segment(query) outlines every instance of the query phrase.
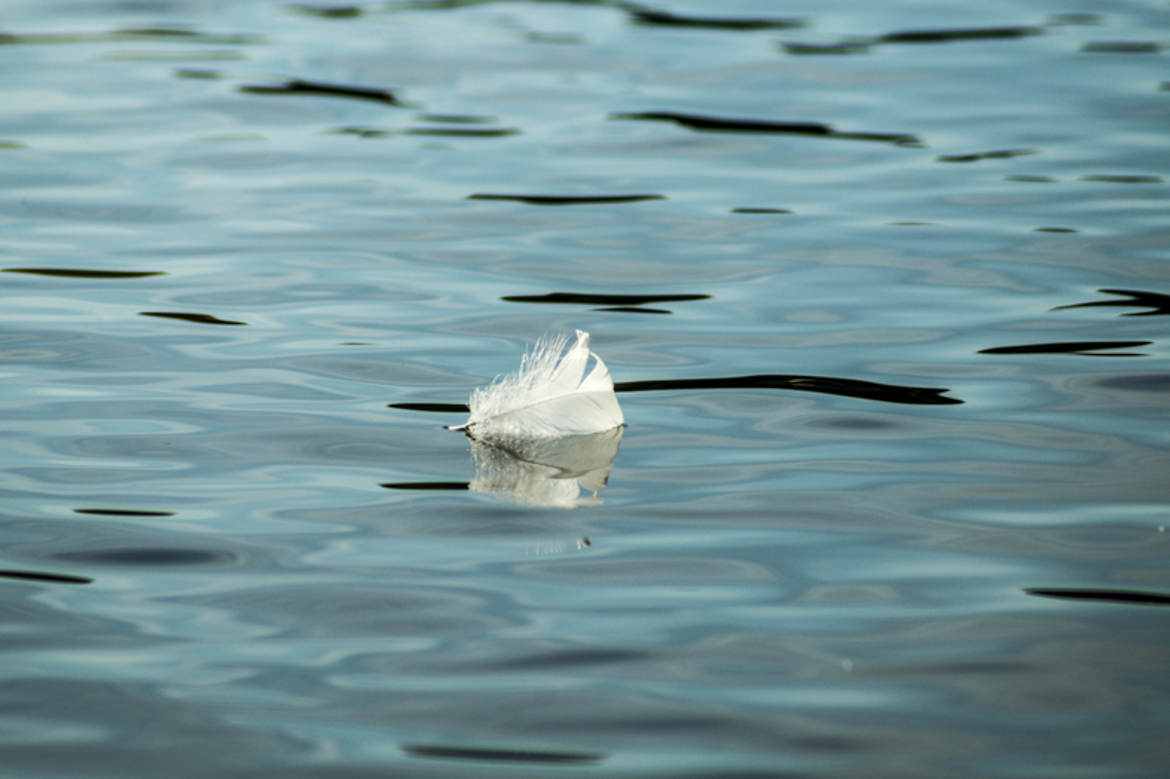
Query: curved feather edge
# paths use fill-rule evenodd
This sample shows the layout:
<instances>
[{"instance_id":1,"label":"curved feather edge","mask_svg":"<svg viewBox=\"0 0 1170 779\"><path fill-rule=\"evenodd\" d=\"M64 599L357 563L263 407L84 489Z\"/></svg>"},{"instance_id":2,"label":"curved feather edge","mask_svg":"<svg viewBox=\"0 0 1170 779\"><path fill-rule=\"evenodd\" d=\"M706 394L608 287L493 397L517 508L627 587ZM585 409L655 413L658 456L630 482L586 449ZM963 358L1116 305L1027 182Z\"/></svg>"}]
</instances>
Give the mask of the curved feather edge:
<instances>
[{"instance_id":1,"label":"curved feather edge","mask_svg":"<svg viewBox=\"0 0 1170 779\"><path fill-rule=\"evenodd\" d=\"M606 365L589 347L589 333L577 329L572 345L566 335L544 336L522 359L519 369L512 373L498 377L490 384L474 391L469 400L470 415L466 423L451 428L487 442L523 439L542 439L603 432L624 424L624 418L616 397L612 378Z\"/></svg>"}]
</instances>

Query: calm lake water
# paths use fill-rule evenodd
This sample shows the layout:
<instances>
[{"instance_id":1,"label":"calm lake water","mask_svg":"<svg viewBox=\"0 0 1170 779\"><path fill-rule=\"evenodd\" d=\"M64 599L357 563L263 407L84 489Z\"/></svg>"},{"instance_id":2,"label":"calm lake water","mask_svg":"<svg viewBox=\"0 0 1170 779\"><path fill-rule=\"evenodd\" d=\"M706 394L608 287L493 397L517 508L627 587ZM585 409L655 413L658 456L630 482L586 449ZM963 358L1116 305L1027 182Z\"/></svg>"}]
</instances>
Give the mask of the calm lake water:
<instances>
[{"instance_id":1,"label":"calm lake water","mask_svg":"<svg viewBox=\"0 0 1170 779\"><path fill-rule=\"evenodd\" d=\"M27 779L66 777L1154 777L1170 767L1170 339L1170 6L1160 0L933 2L392 2L353 5L219 0L8 0L0 22L3 83L0 113L0 402L0 776ZM617 381L627 428L572 453L585 475L517 462L451 431L471 390L513 367L541 333L585 329Z\"/></svg>"}]
</instances>

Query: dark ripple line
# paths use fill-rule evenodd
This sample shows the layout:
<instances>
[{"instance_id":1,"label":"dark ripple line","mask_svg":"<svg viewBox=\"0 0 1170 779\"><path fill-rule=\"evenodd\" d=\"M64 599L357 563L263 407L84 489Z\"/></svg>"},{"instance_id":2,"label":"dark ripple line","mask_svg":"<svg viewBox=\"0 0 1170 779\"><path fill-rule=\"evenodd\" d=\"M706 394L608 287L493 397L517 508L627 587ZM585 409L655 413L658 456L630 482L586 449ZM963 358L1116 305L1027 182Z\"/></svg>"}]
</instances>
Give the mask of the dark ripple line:
<instances>
[{"instance_id":1,"label":"dark ripple line","mask_svg":"<svg viewBox=\"0 0 1170 779\"><path fill-rule=\"evenodd\" d=\"M849 55L869 52L870 46L867 42L859 41L846 41L831 43L812 43L790 42L781 43L779 47L787 53L799 56L814 55Z\"/></svg>"},{"instance_id":2,"label":"dark ripple line","mask_svg":"<svg viewBox=\"0 0 1170 779\"><path fill-rule=\"evenodd\" d=\"M1083 44L1081 51L1089 53L1149 54L1158 53L1166 47L1158 42L1148 41L1091 41Z\"/></svg>"},{"instance_id":3,"label":"dark ripple line","mask_svg":"<svg viewBox=\"0 0 1170 779\"><path fill-rule=\"evenodd\" d=\"M422 482L394 482L382 483L378 486L389 489L427 491L465 491L469 489L469 482L461 482L426 481Z\"/></svg>"},{"instance_id":4,"label":"dark ripple line","mask_svg":"<svg viewBox=\"0 0 1170 779\"><path fill-rule=\"evenodd\" d=\"M305 4L291 4L286 7L294 12L326 19L347 19L354 18L363 14L365 10L360 6L321 6Z\"/></svg>"},{"instance_id":5,"label":"dark ripple line","mask_svg":"<svg viewBox=\"0 0 1170 779\"><path fill-rule=\"evenodd\" d=\"M461 746L414 744L406 744L401 747L407 754L418 757L496 762L511 762L557 764L580 763L594 763L602 760L607 756L602 753L493 748Z\"/></svg>"},{"instance_id":6,"label":"dark ripple line","mask_svg":"<svg viewBox=\"0 0 1170 779\"><path fill-rule=\"evenodd\" d=\"M921 141L916 135L905 133L846 132L836 130L830 125L818 122L790 121L780 121L745 118L734 118L670 111L651 111L643 112L610 113L609 118L615 120L658 121L671 122L695 131L770 134L800 135L851 140L861 140L891 143L897 145L920 145Z\"/></svg>"},{"instance_id":7,"label":"dark ripple line","mask_svg":"<svg viewBox=\"0 0 1170 779\"><path fill-rule=\"evenodd\" d=\"M387 89L336 84L298 79L292 79L276 85L243 85L238 87L239 91L252 94L271 95L294 95L327 96L365 100L398 106L405 105L394 93Z\"/></svg>"},{"instance_id":8,"label":"dark ripple line","mask_svg":"<svg viewBox=\"0 0 1170 779\"><path fill-rule=\"evenodd\" d=\"M947 155L938 156L936 161L954 163L969 163L989 159L1004 159L1035 154L1039 153L1032 149L1007 149L965 154Z\"/></svg>"},{"instance_id":9,"label":"dark ripple line","mask_svg":"<svg viewBox=\"0 0 1170 779\"><path fill-rule=\"evenodd\" d=\"M1031 26L1003 26L1001 27L964 28L954 28L911 30L899 31L882 35L875 40L881 43L942 43L960 41L1006 39L1014 39L1044 34L1044 28Z\"/></svg>"},{"instance_id":10,"label":"dark ripple line","mask_svg":"<svg viewBox=\"0 0 1170 779\"><path fill-rule=\"evenodd\" d=\"M163 511L120 509L88 508L72 509L75 513L88 515L109 516L146 517L167 517L174 516L174 512Z\"/></svg>"},{"instance_id":11,"label":"dark ripple line","mask_svg":"<svg viewBox=\"0 0 1170 779\"><path fill-rule=\"evenodd\" d=\"M512 136L523 133L520 129L512 127L488 128L454 127L414 127L403 130L403 134L419 136L432 136L466 138L488 138Z\"/></svg>"},{"instance_id":12,"label":"dark ripple line","mask_svg":"<svg viewBox=\"0 0 1170 779\"><path fill-rule=\"evenodd\" d=\"M1036 596L1060 599L1088 601L1096 601L1125 604L1150 605L1159 605L1166 606L1170 605L1170 595L1146 591L1085 588L1024 588L1025 593Z\"/></svg>"},{"instance_id":13,"label":"dark ripple line","mask_svg":"<svg viewBox=\"0 0 1170 779\"><path fill-rule=\"evenodd\" d=\"M613 204L666 199L665 195L655 194L632 194L585 196L561 195L518 194L489 193L475 193L466 198L472 200L498 200L522 202L531 205L554 206L589 204Z\"/></svg>"},{"instance_id":14,"label":"dark ripple line","mask_svg":"<svg viewBox=\"0 0 1170 779\"><path fill-rule=\"evenodd\" d=\"M12 267L2 269L6 272L46 276L91 279L119 279L140 278L166 275L166 272L158 271L121 271L86 269L51 268L43 267Z\"/></svg>"},{"instance_id":15,"label":"dark ripple line","mask_svg":"<svg viewBox=\"0 0 1170 779\"><path fill-rule=\"evenodd\" d=\"M82 585L93 583L94 579L89 577L38 571L16 570L5 569L0 571L0 577L19 580L53 583Z\"/></svg>"},{"instance_id":16,"label":"dark ripple line","mask_svg":"<svg viewBox=\"0 0 1170 779\"><path fill-rule=\"evenodd\" d=\"M804 26L805 22L801 19L791 18L739 17L710 17L686 16L634 4L621 4L636 23L645 25L712 29L734 31L750 31L770 29L790 29Z\"/></svg>"},{"instance_id":17,"label":"dark ripple line","mask_svg":"<svg viewBox=\"0 0 1170 779\"><path fill-rule=\"evenodd\" d=\"M615 392L630 392L674 390L721 389L773 389L806 391L902 404L937 405L954 405L964 403L960 399L943 396L949 389L902 386L842 378L796 375L770 374L696 379L635 381L615 383Z\"/></svg>"},{"instance_id":18,"label":"dark ripple line","mask_svg":"<svg viewBox=\"0 0 1170 779\"><path fill-rule=\"evenodd\" d=\"M1085 354L1108 349L1118 349L1131 348L1150 345L1152 341L1140 340L1134 341L1075 341L1032 344L988 348L977 351L981 354L999 354L1004 355L1019 354L1065 353L1076 354ZM1119 354L1109 356L1124 356Z\"/></svg>"},{"instance_id":19,"label":"dark ripple line","mask_svg":"<svg viewBox=\"0 0 1170 779\"><path fill-rule=\"evenodd\" d=\"M592 309L592 310L602 312L613 312L634 313L663 315L671 315L673 312L669 310L635 306L611 306Z\"/></svg>"},{"instance_id":20,"label":"dark ripple line","mask_svg":"<svg viewBox=\"0 0 1170 779\"><path fill-rule=\"evenodd\" d=\"M1130 184L1151 184L1164 183L1164 179L1160 176L1150 175L1104 174L1094 174L1080 177L1080 181Z\"/></svg>"},{"instance_id":21,"label":"dark ripple line","mask_svg":"<svg viewBox=\"0 0 1170 779\"><path fill-rule=\"evenodd\" d=\"M138 312L143 316L162 318L174 319L203 324L237 326L246 325L246 322L221 319L211 315L201 313L179 312Z\"/></svg>"},{"instance_id":22,"label":"dark ripple line","mask_svg":"<svg viewBox=\"0 0 1170 779\"><path fill-rule=\"evenodd\" d=\"M1152 310L1125 313L1121 316L1141 316L1170 315L1170 295L1138 290L1104 288L1097 291L1101 293L1127 297L1129 300L1115 300L1095 301L1057 306L1050 310L1057 310L1090 307L1135 307L1148 308Z\"/></svg>"},{"instance_id":23,"label":"dark ripple line","mask_svg":"<svg viewBox=\"0 0 1170 779\"><path fill-rule=\"evenodd\" d=\"M799 375L761 374L744 376L691 379L634 381L614 383L615 392L631 392L723 389L771 389L805 391L900 404L933 405L956 405L965 403L961 399L945 396L947 388L929 388L894 385L850 379ZM416 403L392 403L388 407L411 410L446 413L469 412L469 407L463 404Z\"/></svg>"},{"instance_id":24,"label":"dark ripple line","mask_svg":"<svg viewBox=\"0 0 1170 779\"><path fill-rule=\"evenodd\" d=\"M86 563L125 566L177 566L235 563L237 556L233 552L226 551L171 547L127 547L58 553L52 556L60 559Z\"/></svg>"},{"instance_id":25,"label":"dark ripple line","mask_svg":"<svg viewBox=\"0 0 1170 779\"><path fill-rule=\"evenodd\" d=\"M630 306L636 306L648 303L681 302L702 300L712 298L710 294L646 294L642 295L626 294L603 294L564 292L554 292L541 295L510 295L500 297L502 301L525 303L572 304Z\"/></svg>"},{"instance_id":26,"label":"dark ripple line","mask_svg":"<svg viewBox=\"0 0 1170 779\"><path fill-rule=\"evenodd\" d=\"M468 413L470 410L466 404L434 403L419 402L417 403L408 402L404 403L389 403L387 407L407 410L443 413Z\"/></svg>"},{"instance_id":27,"label":"dark ripple line","mask_svg":"<svg viewBox=\"0 0 1170 779\"><path fill-rule=\"evenodd\" d=\"M794 213L790 209L767 207L739 207L731 209L731 213L744 214L790 214Z\"/></svg>"},{"instance_id":28,"label":"dark ripple line","mask_svg":"<svg viewBox=\"0 0 1170 779\"><path fill-rule=\"evenodd\" d=\"M220 44L250 44L263 42L263 37L244 34L224 34L204 33L194 30L179 28L152 27L128 28L98 33L42 33L22 34L0 33L0 45L25 44L87 43L135 40L175 40L186 42Z\"/></svg>"}]
</instances>

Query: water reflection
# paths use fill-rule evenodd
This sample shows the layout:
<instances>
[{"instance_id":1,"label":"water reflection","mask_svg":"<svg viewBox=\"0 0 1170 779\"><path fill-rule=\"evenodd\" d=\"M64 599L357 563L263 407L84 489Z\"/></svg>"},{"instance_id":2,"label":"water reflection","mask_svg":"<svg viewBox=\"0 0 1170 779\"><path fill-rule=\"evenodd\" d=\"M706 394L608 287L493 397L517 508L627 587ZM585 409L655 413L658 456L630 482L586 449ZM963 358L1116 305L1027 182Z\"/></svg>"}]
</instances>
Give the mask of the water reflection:
<instances>
[{"instance_id":1,"label":"water reflection","mask_svg":"<svg viewBox=\"0 0 1170 779\"><path fill-rule=\"evenodd\" d=\"M0 33L0 45L28 44L89 43L132 41L169 41L216 44L244 44L261 43L264 39L259 36L243 34L213 34L185 28L144 27L120 29L108 32L92 33L42 33L18 34Z\"/></svg>"},{"instance_id":2,"label":"water reflection","mask_svg":"<svg viewBox=\"0 0 1170 779\"><path fill-rule=\"evenodd\" d=\"M656 121L671 122L695 131L706 132L748 133L798 135L881 142L904 146L917 146L922 142L916 135L905 133L870 132L845 132L836 130L830 125L818 122L799 122L713 116L670 111L612 113L608 118L618 120Z\"/></svg>"},{"instance_id":3,"label":"water reflection","mask_svg":"<svg viewBox=\"0 0 1170 779\"><path fill-rule=\"evenodd\" d=\"M749 31L769 29L784 29L804 26L805 22L801 19L768 17L716 17L688 16L660 10L624 3L620 5L630 13L633 20L639 24L678 27L684 27L739 31Z\"/></svg>"},{"instance_id":4,"label":"water reflection","mask_svg":"<svg viewBox=\"0 0 1170 779\"><path fill-rule=\"evenodd\" d=\"M389 90L378 88L334 84L298 79L294 79L275 85L245 85L238 88L241 92L266 95L301 95L339 97L373 101L396 106L406 105Z\"/></svg>"},{"instance_id":5,"label":"water reflection","mask_svg":"<svg viewBox=\"0 0 1170 779\"><path fill-rule=\"evenodd\" d=\"M99 508L75 508L74 513L103 516L146 517L165 517L174 516L174 512L164 511L125 509Z\"/></svg>"},{"instance_id":6,"label":"water reflection","mask_svg":"<svg viewBox=\"0 0 1170 779\"><path fill-rule=\"evenodd\" d=\"M1170 605L1170 595L1146 591L1087 588L1025 588L1025 592L1030 595L1058 599L1124 604L1149 605Z\"/></svg>"},{"instance_id":7,"label":"water reflection","mask_svg":"<svg viewBox=\"0 0 1170 779\"><path fill-rule=\"evenodd\" d=\"M664 195L644 193L608 195L563 195L529 194L475 193L468 196L468 200L493 200L516 201L531 205L555 206L593 204L615 204L666 199Z\"/></svg>"},{"instance_id":8,"label":"water reflection","mask_svg":"<svg viewBox=\"0 0 1170 779\"><path fill-rule=\"evenodd\" d=\"M759 375L670 380L653 380L615 383L615 392L631 392L669 390L736 389L773 389L798 390L903 404L934 405L951 405L964 403L961 399L946 396L947 389L903 386L843 378L776 374L759 374Z\"/></svg>"},{"instance_id":9,"label":"water reflection","mask_svg":"<svg viewBox=\"0 0 1170 779\"><path fill-rule=\"evenodd\" d=\"M175 319L203 324L223 325L234 326L247 324L246 322L222 319L215 316L203 313L191 312L168 312L157 311L153 312L140 312L140 316Z\"/></svg>"},{"instance_id":10,"label":"water reflection","mask_svg":"<svg viewBox=\"0 0 1170 779\"><path fill-rule=\"evenodd\" d=\"M93 582L92 578L88 577L50 572L22 570L6 570L0 570L0 577L19 580L66 584L89 584Z\"/></svg>"},{"instance_id":11,"label":"water reflection","mask_svg":"<svg viewBox=\"0 0 1170 779\"><path fill-rule=\"evenodd\" d=\"M542 295L507 295L499 298L504 301L527 303L574 304L601 305L637 306L647 303L678 302L710 299L712 296L708 294L601 294L566 292L554 292Z\"/></svg>"},{"instance_id":12,"label":"water reflection","mask_svg":"<svg viewBox=\"0 0 1170 779\"><path fill-rule=\"evenodd\" d=\"M439 759L491 762L558 764L571 764L594 763L603 760L606 756L600 753L572 751L559 751L473 747L469 746L410 744L402 746L403 751L415 757Z\"/></svg>"},{"instance_id":13,"label":"water reflection","mask_svg":"<svg viewBox=\"0 0 1170 779\"><path fill-rule=\"evenodd\" d=\"M943 43L957 41L988 40L1021 38L1043 34L1044 28L1025 26L1005 26L1003 27L969 28L907 30L884 34L876 39L879 43Z\"/></svg>"},{"instance_id":14,"label":"water reflection","mask_svg":"<svg viewBox=\"0 0 1170 779\"><path fill-rule=\"evenodd\" d=\"M1102 352L1106 350L1131 348L1150 345L1152 341L1140 340L1130 341L1076 341L1029 344L986 348L978 351L982 354L1052 354L1061 353L1100 356L1145 356L1140 353L1124 352Z\"/></svg>"},{"instance_id":15,"label":"water reflection","mask_svg":"<svg viewBox=\"0 0 1170 779\"><path fill-rule=\"evenodd\" d=\"M600 434L577 436L565 436L553 439L495 439L491 445L468 435L475 474L470 482L446 481L382 482L383 488L420 491L472 491L492 494L523 505L558 508L575 508L585 505L596 505L602 502L598 494L605 486L625 428L620 426ZM588 539L578 539L578 548L589 545ZM582 488L592 494L581 497ZM402 407L412 404L397 404Z\"/></svg>"},{"instance_id":16,"label":"water reflection","mask_svg":"<svg viewBox=\"0 0 1170 779\"><path fill-rule=\"evenodd\" d=\"M941 155L935 158L940 162L963 163L975 162L987 159L1004 159L1040 153L1033 149L1004 149L964 154L948 155Z\"/></svg>"},{"instance_id":17,"label":"water reflection","mask_svg":"<svg viewBox=\"0 0 1170 779\"><path fill-rule=\"evenodd\" d=\"M166 275L164 271L127 271L84 269L36 267L11 267L2 269L6 272L59 277L90 279L120 279L139 278Z\"/></svg>"},{"instance_id":18,"label":"water reflection","mask_svg":"<svg viewBox=\"0 0 1170 779\"><path fill-rule=\"evenodd\" d=\"M624 431L620 426L604 433L581 436L568 436L552 439L516 439L488 444L471 437L471 455L475 468L475 475L467 487L473 491L493 494L523 505L564 508L598 504L602 501L598 494L605 486ZM592 494L581 497L582 489Z\"/></svg>"},{"instance_id":19,"label":"water reflection","mask_svg":"<svg viewBox=\"0 0 1170 779\"><path fill-rule=\"evenodd\" d=\"M542 295L510 295L500 297L504 301L524 303L601 305L595 311L657 314L672 314L670 309L646 307L644 303L679 302L709 299L712 295L704 294L668 294L656 295L652 294L640 295L578 293L571 292L555 292Z\"/></svg>"},{"instance_id":20,"label":"water reflection","mask_svg":"<svg viewBox=\"0 0 1170 779\"><path fill-rule=\"evenodd\" d=\"M1121 316L1141 316L1164 315L1170 314L1170 295L1138 290L1104 288L1099 290L1100 293L1119 296L1124 296L1127 300L1113 300L1095 301L1057 306L1053 310L1093 307L1143 307L1151 310L1125 313Z\"/></svg>"}]
</instances>

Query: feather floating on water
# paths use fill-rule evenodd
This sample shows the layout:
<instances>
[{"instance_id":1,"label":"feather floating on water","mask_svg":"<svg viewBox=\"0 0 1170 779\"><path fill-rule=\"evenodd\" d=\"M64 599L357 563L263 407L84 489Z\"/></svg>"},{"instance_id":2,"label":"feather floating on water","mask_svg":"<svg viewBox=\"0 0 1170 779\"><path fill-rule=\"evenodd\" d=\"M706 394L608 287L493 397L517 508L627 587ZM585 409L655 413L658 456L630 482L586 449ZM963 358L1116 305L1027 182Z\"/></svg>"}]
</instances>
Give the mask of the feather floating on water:
<instances>
[{"instance_id":1,"label":"feather floating on water","mask_svg":"<svg viewBox=\"0 0 1170 779\"><path fill-rule=\"evenodd\" d=\"M606 365L589 347L589 333L577 329L572 345L567 335L545 336L523 357L518 371L496 378L492 383L473 392L469 400L470 415L466 423L451 428L488 443L507 443L521 440L544 439L603 432L622 425L624 418L616 397L612 378Z\"/></svg>"}]
</instances>

